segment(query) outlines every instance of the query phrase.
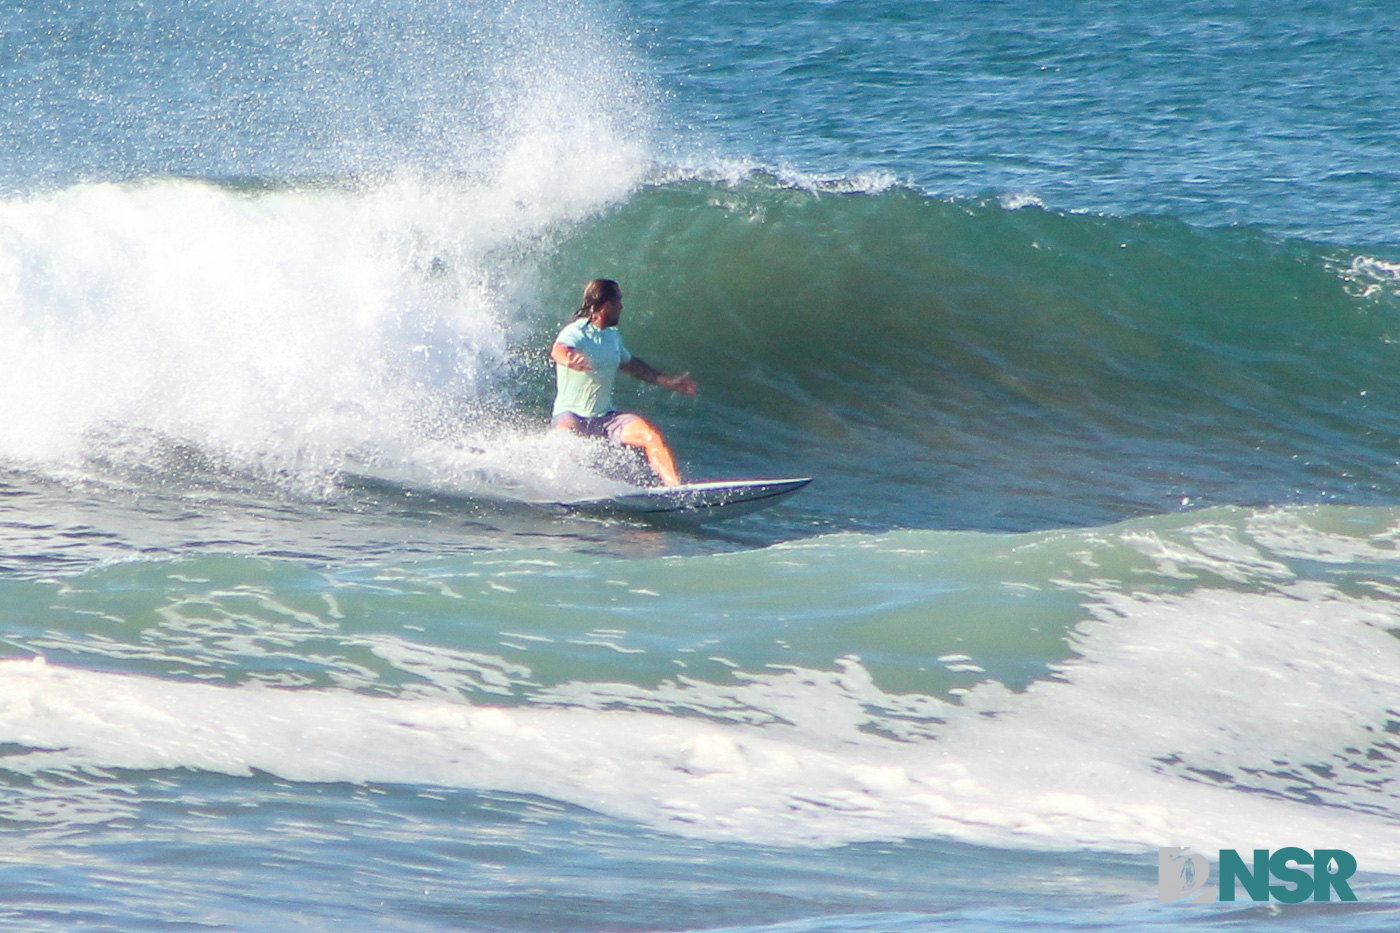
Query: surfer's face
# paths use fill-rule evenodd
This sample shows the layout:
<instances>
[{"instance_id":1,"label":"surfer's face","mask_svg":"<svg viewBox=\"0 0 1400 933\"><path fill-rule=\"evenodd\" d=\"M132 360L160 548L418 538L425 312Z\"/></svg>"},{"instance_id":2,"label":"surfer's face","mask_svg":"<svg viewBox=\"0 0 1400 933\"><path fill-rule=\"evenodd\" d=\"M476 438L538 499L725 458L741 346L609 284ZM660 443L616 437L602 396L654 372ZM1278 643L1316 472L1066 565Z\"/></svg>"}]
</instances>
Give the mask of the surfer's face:
<instances>
[{"instance_id":1,"label":"surfer's face","mask_svg":"<svg viewBox=\"0 0 1400 933\"><path fill-rule=\"evenodd\" d=\"M597 326L605 328L615 326L619 323L622 306L622 302L619 298L605 304L598 310L595 322Z\"/></svg>"}]
</instances>

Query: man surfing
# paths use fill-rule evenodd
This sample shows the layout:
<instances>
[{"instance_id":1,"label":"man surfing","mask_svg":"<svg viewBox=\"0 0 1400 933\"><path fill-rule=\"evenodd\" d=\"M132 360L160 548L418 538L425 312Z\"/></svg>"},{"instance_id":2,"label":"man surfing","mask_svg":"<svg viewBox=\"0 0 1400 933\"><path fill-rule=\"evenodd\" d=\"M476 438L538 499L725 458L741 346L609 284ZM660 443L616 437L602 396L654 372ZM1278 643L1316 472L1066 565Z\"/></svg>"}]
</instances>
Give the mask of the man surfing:
<instances>
[{"instance_id":1,"label":"man surfing","mask_svg":"<svg viewBox=\"0 0 1400 933\"><path fill-rule=\"evenodd\" d=\"M634 377L692 397L699 389L688 373L666 376L626 349L617 328L623 304L619 284L611 279L594 279L585 286L582 303L572 322L563 328L553 344L549 355L556 365L557 392L553 410L553 427L587 436L606 437L616 443L644 449L650 465L664 486L677 486L682 483L674 459L659 430L638 415L612 409L612 394L618 370Z\"/></svg>"}]
</instances>

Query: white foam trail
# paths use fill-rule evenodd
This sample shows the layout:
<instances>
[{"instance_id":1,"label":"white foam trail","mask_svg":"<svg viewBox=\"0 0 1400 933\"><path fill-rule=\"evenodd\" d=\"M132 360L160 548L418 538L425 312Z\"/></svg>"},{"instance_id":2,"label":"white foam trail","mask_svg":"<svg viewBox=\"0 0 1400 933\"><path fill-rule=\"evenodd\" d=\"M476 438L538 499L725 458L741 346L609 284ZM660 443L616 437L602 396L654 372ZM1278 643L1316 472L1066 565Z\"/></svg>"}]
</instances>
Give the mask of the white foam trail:
<instances>
[{"instance_id":1,"label":"white foam trail","mask_svg":"<svg viewBox=\"0 0 1400 933\"><path fill-rule=\"evenodd\" d=\"M1395 760L1370 760L1365 752L1382 742L1400 686L1400 643L1385 629L1398 623L1393 606L1308 584L1275 593L1198 592L1182 596L1104 598L1077 637L1083 657L1019 695L987 682L957 707L929 697L892 697L879 691L855 661L839 672L793 671L726 688L689 681L655 691L617 685L575 684L540 699L572 706L491 708L425 699L385 699L340 692L216 686L62 669L30 661L0 661L0 741L42 750L3 758L9 769L108 767L143 769L194 768L240 775L258 768L297 781L401 782L536 793L681 834L775 844L820 845L905 837L937 837L1011 847L1140 851L1164 844L1214 848L1340 847L1353 852L1367 871L1400 872ZM1335 766L1336 774L1315 780L1330 807L1284 799L1289 785L1266 774L1311 764ZM922 716L936 737L897 743L866 730ZM737 722L601 708L619 702L706 711ZM1341 762L1348 755L1371 773L1350 772Z\"/></svg>"}]
</instances>

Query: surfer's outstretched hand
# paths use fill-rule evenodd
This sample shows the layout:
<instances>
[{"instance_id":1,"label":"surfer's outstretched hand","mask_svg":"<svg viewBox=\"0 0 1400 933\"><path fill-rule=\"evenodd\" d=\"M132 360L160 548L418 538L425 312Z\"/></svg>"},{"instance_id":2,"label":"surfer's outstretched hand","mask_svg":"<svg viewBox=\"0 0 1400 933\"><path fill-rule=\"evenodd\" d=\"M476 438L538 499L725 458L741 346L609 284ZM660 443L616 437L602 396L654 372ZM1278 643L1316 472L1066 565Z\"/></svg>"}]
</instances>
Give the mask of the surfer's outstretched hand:
<instances>
[{"instance_id":1,"label":"surfer's outstretched hand","mask_svg":"<svg viewBox=\"0 0 1400 933\"><path fill-rule=\"evenodd\" d=\"M656 379L656 383L663 387L688 396L695 396L698 391L698 386L688 372L674 376L660 376Z\"/></svg>"}]
</instances>

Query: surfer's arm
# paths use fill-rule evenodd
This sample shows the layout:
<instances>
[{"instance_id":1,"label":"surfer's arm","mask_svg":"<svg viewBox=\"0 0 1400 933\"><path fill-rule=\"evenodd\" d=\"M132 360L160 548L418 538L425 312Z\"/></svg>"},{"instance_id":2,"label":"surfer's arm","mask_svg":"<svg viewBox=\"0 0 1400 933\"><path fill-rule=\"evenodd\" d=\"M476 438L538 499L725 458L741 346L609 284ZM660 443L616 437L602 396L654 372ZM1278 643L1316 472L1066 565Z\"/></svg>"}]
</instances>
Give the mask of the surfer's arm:
<instances>
[{"instance_id":1,"label":"surfer's arm","mask_svg":"<svg viewBox=\"0 0 1400 933\"><path fill-rule=\"evenodd\" d=\"M697 393L698 387L688 372L673 376L665 375L637 356L633 356L620 366L621 370L644 382L652 383L679 393L692 396Z\"/></svg>"},{"instance_id":2,"label":"surfer's arm","mask_svg":"<svg viewBox=\"0 0 1400 933\"><path fill-rule=\"evenodd\" d=\"M567 368L579 371L588 371L592 369L586 356L579 351L560 342L554 342L549 355L554 362Z\"/></svg>"}]
</instances>

